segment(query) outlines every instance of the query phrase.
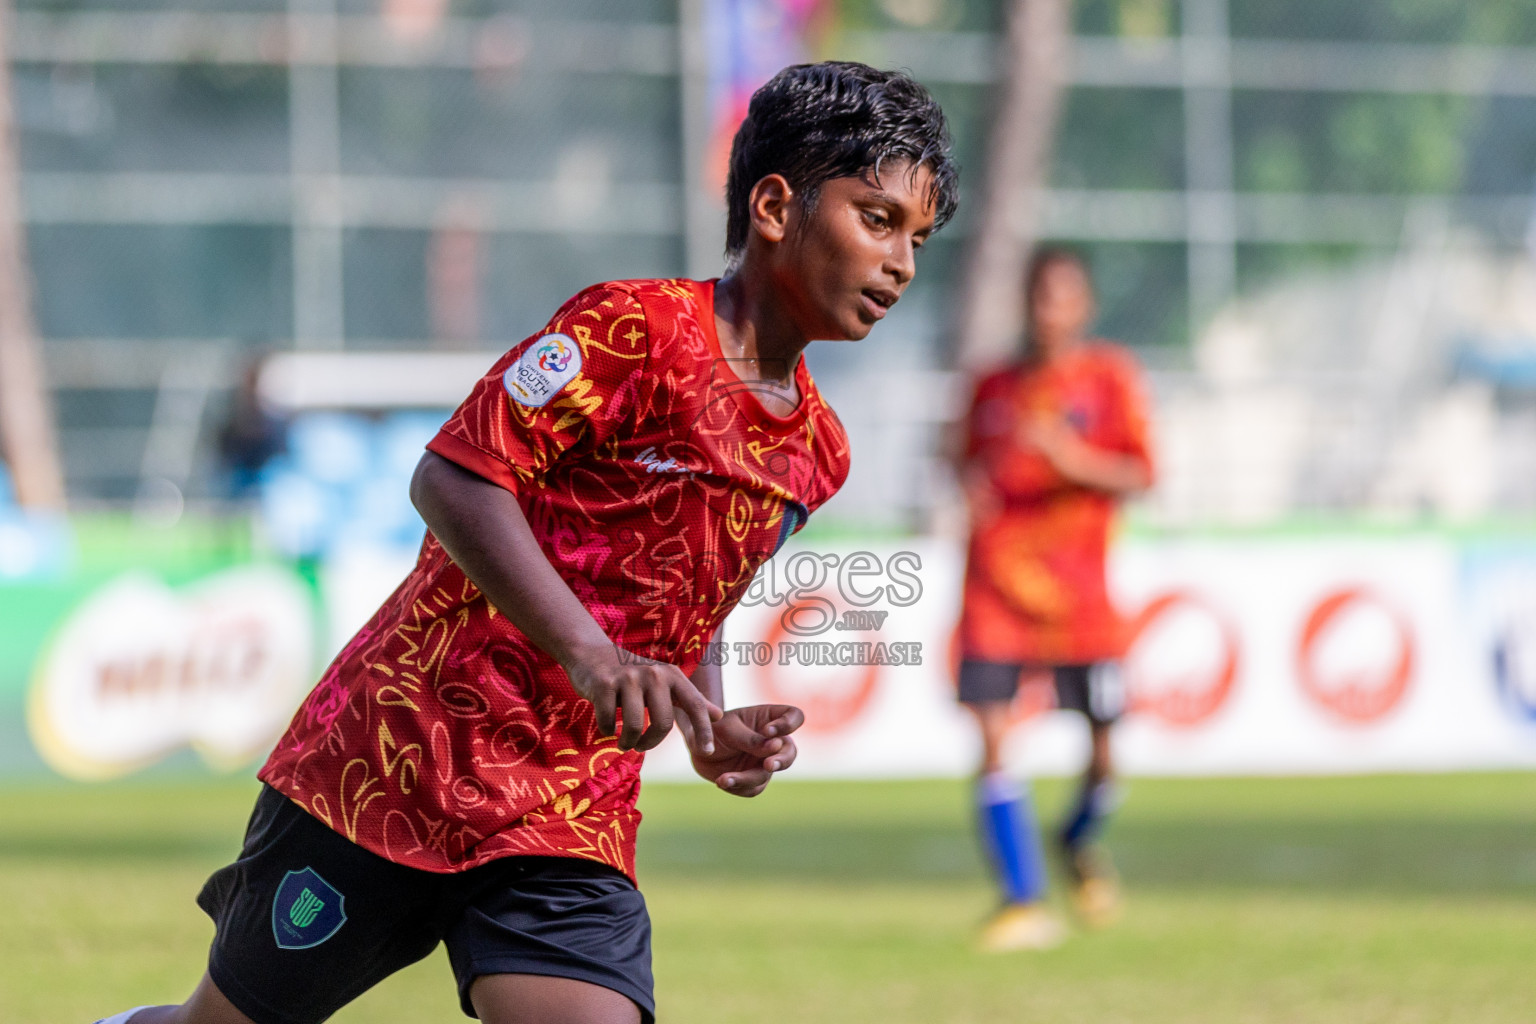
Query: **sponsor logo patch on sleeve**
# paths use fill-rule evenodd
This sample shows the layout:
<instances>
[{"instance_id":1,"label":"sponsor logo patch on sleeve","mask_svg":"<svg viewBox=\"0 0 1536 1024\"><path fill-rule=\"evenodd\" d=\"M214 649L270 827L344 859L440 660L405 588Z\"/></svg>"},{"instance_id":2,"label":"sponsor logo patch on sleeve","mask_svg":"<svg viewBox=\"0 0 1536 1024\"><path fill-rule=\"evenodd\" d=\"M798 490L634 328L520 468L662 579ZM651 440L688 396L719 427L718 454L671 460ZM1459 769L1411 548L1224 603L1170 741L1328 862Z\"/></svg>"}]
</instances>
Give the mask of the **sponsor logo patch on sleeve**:
<instances>
[{"instance_id":1,"label":"sponsor logo patch on sleeve","mask_svg":"<svg viewBox=\"0 0 1536 1024\"><path fill-rule=\"evenodd\" d=\"M537 339L508 367L503 376L504 387L513 401L528 407L542 407L581 371L582 363L581 351L574 339L565 334L551 333Z\"/></svg>"}]
</instances>

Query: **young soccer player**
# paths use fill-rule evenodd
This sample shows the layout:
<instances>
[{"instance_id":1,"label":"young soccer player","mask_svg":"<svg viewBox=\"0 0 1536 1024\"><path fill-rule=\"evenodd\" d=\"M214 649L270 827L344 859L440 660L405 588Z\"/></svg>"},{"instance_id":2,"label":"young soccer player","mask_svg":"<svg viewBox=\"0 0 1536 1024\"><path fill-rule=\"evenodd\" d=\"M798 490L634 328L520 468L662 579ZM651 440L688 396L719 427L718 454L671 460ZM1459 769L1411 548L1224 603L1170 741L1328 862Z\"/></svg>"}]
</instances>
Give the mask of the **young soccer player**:
<instances>
[{"instance_id":1,"label":"young soccer player","mask_svg":"<svg viewBox=\"0 0 1536 1024\"><path fill-rule=\"evenodd\" d=\"M756 93L733 145L728 184L728 275L720 281L646 280L599 284L568 301L543 330L504 354L428 446L411 488L429 531L414 571L329 667L259 775L264 782L239 859L210 878L198 900L217 925L207 972L185 1005L138 1009L109 1019L114 1024L310 1024L321 1021L389 974L447 944L464 1013L498 1024L627 1024L654 1019L647 911L633 880L640 754L680 727L698 773L729 794L753 797L794 761L798 709L775 705L724 710L719 667L705 649L761 565L846 479L848 441L800 356L810 340L862 340L912 282L916 249L954 214L956 179L944 114L913 79L846 62L786 68Z\"/></svg>"},{"instance_id":2,"label":"young soccer player","mask_svg":"<svg viewBox=\"0 0 1536 1024\"><path fill-rule=\"evenodd\" d=\"M1089 925L1108 923L1118 909L1118 895L1112 868L1093 842L1113 801L1110 729L1124 706L1117 661L1124 651L1124 626L1107 597L1105 551L1116 507L1123 499L1149 487L1153 478L1140 373L1129 351L1084 337L1095 311L1089 272L1079 257L1064 249L1046 249L1034 257L1025 282L1029 326L1021 360L980 380L968 418L962 469L972 517L960 632L959 698L976 716L984 745L978 785L979 823L1005 896L1005 905L982 932L981 946L994 951L1055 946L1064 936L1062 924L1045 909L1046 874L1028 788L1005 773L1001 752L1021 674L1050 671L1059 706L1082 713L1090 724L1091 752L1075 803L1057 837L1079 915Z\"/></svg>"},{"instance_id":3,"label":"young soccer player","mask_svg":"<svg viewBox=\"0 0 1536 1024\"><path fill-rule=\"evenodd\" d=\"M498 1024L612 1024L652 1020L649 918L633 880L641 754L679 725L699 774L728 793L752 798L794 761L799 710L778 704L724 711L719 668L704 650L760 566L849 473L846 437L799 355L813 339L862 339L898 300L915 274L915 252L955 211L955 173L943 111L912 78L848 62L787 68L757 92L734 144L728 185L730 273L719 281L621 281L594 287L569 300L543 330L501 357L427 448L411 490L429 530L414 571L333 662L268 759L240 858L211 877L197 901L218 925L206 974L185 1004L120 1012L111 1024L313 1024L446 942L464 1012Z\"/></svg>"}]
</instances>

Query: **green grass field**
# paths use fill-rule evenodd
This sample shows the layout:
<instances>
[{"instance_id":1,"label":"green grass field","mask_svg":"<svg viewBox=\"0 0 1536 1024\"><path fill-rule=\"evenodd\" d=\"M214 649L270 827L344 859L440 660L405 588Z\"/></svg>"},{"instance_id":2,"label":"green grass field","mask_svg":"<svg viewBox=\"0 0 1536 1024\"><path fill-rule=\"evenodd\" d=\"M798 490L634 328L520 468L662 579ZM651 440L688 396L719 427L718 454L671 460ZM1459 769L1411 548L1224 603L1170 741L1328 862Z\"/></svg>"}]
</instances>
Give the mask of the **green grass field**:
<instances>
[{"instance_id":1,"label":"green grass field","mask_svg":"<svg viewBox=\"0 0 1536 1024\"><path fill-rule=\"evenodd\" d=\"M992 901L967 824L966 789L961 783L777 784L758 802L736 801L702 787L649 787L640 868L655 924L660 1018L665 1023L930 1024L982 1022L1351 1022L1525 1022L1536 1018L1536 774L1345 779L1136 781L1110 836L1129 892L1126 918L1114 931L1078 936L1057 952L987 957L970 952L969 941ZM212 928L191 900L205 875L233 855L254 791L250 785L137 785L88 789L53 787L0 791L0 1020L7 1024L72 1024L142 1003L179 998L199 974ZM442 953L392 978L335 1019L346 1024L413 1024L460 1019ZM1061 784L1044 784L1040 803L1052 813L1066 796Z\"/></svg>"}]
</instances>

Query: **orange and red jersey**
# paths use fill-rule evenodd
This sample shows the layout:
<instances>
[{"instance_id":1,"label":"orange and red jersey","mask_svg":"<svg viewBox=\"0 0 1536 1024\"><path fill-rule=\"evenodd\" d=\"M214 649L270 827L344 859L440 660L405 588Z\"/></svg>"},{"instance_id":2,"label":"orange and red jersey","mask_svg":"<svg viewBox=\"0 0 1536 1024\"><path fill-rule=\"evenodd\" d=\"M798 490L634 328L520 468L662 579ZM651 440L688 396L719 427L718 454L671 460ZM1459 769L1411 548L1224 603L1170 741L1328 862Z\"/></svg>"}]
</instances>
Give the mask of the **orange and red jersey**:
<instances>
[{"instance_id":1,"label":"orange and red jersey","mask_svg":"<svg viewBox=\"0 0 1536 1024\"><path fill-rule=\"evenodd\" d=\"M980 661L1078 664L1119 657L1125 646L1125 626L1108 597L1105 574L1106 549L1118 499L1108 494L1067 481L1021 435L1032 419L1064 420L1087 444L1142 459L1151 470L1146 406L1138 366L1130 352L1103 342L1085 342L1049 363L1023 362L981 378L968 416L965 458L1001 499L1001 512L973 526L968 552L960 633L960 656Z\"/></svg>"},{"instance_id":2,"label":"orange and red jersey","mask_svg":"<svg viewBox=\"0 0 1536 1024\"><path fill-rule=\"evenodd\" d=\"M801 402L788 417L773 416L721 356L714 323L712 282L662 280L607 283L582 292L562 307L545 329L502 356L427 448L513 492L552 565L621 649L694 670L714 633L762 564L844 482L850 465L846 434L801 361L796 372ZM451 873L510 855L568 856L602 861L633 876L641 754L619 751L557 665L493 607L428 533L414 570L332 663L295 717L259 776L347 838L397 864Z\"/></svg>"}]
</instances>

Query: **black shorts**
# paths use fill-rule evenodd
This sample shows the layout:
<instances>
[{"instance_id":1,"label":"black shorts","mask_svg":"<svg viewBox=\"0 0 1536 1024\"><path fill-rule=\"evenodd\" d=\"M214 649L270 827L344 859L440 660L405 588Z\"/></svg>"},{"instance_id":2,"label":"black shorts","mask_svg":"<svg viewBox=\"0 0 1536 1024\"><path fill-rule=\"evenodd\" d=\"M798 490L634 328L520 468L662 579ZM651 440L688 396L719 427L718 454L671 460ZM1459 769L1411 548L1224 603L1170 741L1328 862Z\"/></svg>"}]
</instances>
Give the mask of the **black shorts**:
<instances>
[{"instance_id":1,"label":"black shorts","mask_svg":"<svg viewBox=\"0 0 1536 1024\"><path fill-rule=\"evenodd\" d=\"M239 860L211 875L197 899L217 925L209 962L209 975L224 995L257 1024L318 1024L390 974L429 955L440 941L446 944L464 1012L473 1018L469 987L481 974L520 973L577 979L615 990L637 1003L647 1024L654 1020L649 920L643 897L623 873L596 862L558 857L508 857L458 874L437 874L394 864L345 839L271 787L263 787L252 815Z\"/></svg>"},{"instance_id":2,"label":"black shorts","mask_svg":"<svg viewBox=\"0 0 1536 1024\"><path fill-rule=\"evenodd\" d=\"M1052 668L1058 708L1079 711L1094 724L1111 724L1121 717L1125 709L1125 689L1118 662L1106 660L1088 664L1060 665ZM1025 663L1003 663L964 660L959 669L958 696L961 703L976 704L1012 701L1017 693L1021 673L1036 667Z\"/></svg>"}]
</instances>

